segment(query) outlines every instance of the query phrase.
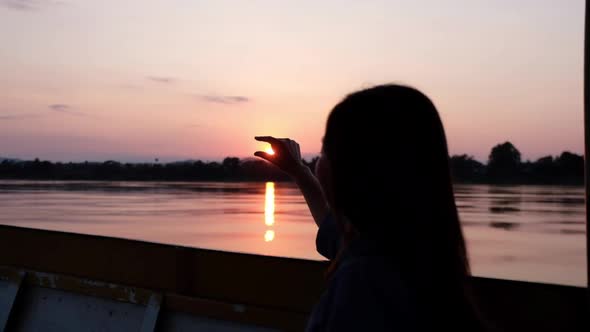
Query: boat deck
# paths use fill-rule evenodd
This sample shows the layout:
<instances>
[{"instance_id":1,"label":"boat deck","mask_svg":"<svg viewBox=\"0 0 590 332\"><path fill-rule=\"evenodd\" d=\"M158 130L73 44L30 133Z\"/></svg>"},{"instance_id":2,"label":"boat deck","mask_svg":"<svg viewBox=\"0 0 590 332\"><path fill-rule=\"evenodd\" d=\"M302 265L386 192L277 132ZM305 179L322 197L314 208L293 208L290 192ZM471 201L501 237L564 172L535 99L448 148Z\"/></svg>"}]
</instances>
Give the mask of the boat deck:
<instances>
[{"instance_id":1,"label":"boat deck","mask_svg":"<svg viewBox=\"0 0 590 332\"><path fill-rule=\"evenodd\" d=\"M189 248L113 238L4 226L0 227L0 331L255 331L300 331L304 329L308 314L324 288L325 262L262 256ZM485 317L502 331L588 331L586 288L473 277L472 281L476 299Z\"/></svg>"}]
</instances>

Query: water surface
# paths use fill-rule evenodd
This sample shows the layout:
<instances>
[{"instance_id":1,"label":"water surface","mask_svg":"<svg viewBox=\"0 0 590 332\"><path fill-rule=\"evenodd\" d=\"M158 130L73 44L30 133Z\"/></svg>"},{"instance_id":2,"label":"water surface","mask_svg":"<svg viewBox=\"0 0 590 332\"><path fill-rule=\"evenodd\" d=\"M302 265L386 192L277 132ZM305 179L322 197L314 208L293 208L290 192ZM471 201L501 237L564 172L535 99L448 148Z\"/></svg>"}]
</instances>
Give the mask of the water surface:
<instances>
[{"instance_id":1,"label":"water surface","mask_svg":"<svg viewBox=\"0 0 590 332\"><path fill-rule=\"evenodd\" d=\"M315 250L315 236L317 229L298 189L291 183L111 182L33 181L12 181L0 181L0 224L120 237L162 243L238 252L319 260L323 259ZM455 189L463 228L468 244L473 273L482 276L584 286L586 282L584 196L583 187L458 185Z\"/></svg>"}]
</instances>

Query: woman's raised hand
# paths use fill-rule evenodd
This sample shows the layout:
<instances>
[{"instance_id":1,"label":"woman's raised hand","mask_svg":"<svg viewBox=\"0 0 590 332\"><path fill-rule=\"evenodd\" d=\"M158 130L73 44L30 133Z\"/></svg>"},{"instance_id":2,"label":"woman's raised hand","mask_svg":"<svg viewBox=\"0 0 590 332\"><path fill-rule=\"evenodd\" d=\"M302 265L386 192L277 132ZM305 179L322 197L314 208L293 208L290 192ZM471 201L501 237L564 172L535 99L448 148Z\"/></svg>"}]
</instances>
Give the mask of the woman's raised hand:
<instances>
[{"instance_id":1,"label":"woman's raised hand","mask_svg":"<svg viewBox=\"0 0 590 332\"><path fill-rule=\"evenodd\" d=\"M258 141L266 142L270 144L274 154L272 154L262 151L257 151L253 154L272 163L291 176L295 176L300 173L300 171L306 167L302 161L299 144L295 141L288 138L277 138L270 136L257 136L254 138Z\"/></svg>"}]
</instances>

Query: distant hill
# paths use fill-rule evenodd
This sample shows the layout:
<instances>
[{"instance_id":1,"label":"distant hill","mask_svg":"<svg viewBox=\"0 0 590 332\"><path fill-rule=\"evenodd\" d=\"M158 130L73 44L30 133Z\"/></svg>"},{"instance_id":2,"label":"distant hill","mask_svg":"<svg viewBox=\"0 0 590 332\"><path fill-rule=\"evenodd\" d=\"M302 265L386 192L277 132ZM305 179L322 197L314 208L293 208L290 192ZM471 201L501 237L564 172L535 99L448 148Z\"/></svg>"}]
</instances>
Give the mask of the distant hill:
<instances>
[{"instance_id":1,"label":"distant hill","mask_svg":"<svg viewBox=\"0 0 590 332\"><path fill-rule=\"evenodd\" d=\"M0 155L0 162L6 161L13 162L17 162L21 161L19 159L11 158L1 157Z\"/></svg>"}]
</instances>

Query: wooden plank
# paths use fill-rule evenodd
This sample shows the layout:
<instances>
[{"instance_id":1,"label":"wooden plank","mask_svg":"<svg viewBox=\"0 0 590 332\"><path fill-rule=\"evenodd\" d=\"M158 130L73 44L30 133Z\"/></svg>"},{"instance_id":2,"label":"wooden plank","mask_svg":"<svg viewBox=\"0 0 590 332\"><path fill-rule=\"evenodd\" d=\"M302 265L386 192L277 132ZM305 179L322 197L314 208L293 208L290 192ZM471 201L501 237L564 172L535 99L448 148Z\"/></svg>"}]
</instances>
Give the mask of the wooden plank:
<instances>
[{"instance_id":1,"label":"wooden plank","mask_svg":"<svg viewBox=\"0 0 590 332\"><path fill-rule=\"evenodd\" d=\"M7 327L7 331L109 331L139 331L145 311L145 307L141 305L90 296L62 290L58 288L48 288L29 285L24 283Z\"/></svg>"},{"instance_id":2,"label":"wooden plank","mask_svg":"<svg viewBox=\"0 0 590 332\"><path fill-rule=\"evenodd\" d=\"M27 270L29 271L19 271L27 276L22 280L22 285L29 287L41 287L65 291L72 294L78 294L147 306L142 321L143 330L151 331L162 312L182 312L198 316L207 317L219 320L276 328L286 331L293 330L302 330L308 315L251 306L235 303L226 303L207 299L183 296L175 294L155 294L150 290L133 287L58 274ZM16 270L0 266L0 280L15 280Z\"/></svg>"},{"instance_id":3,"label":"wooden plank","mask_svg":"<svg viewBox=\"0 0 590 332\"><path fill-rule=\"evenodd\" d=\"M1 332L5 331L8 321L13 311L13 307L19 292L25 273L24 271L10 271L5 269L1 272L4 272L4 278L1 278L8 283L7 287L3 290L3 295L0 299L0 308L3 310L0 310L0 330Z\"/></svg>"},{"instance_id":4,"label":"wooden plank","mask_svg":"<svg viewBox=\"0 0 590 332\"><path fill-rule=\"evenodd\" d=\"M32 286L64 290L75 293L97 297L111 299L118 301L143 305L147 305L153 291L138 288L88 279L69 276L59 274L42 272L29 270L18 271L23 274L22 283ZM11 275L15 275L16 270L6 267L0 266L0 279L14 279Z\"/></svg>"},{"instance_id":5,"label":"wooden plank","mask_svg":"<svg viewBox=\"0 0 590 332\"><path fill-rule=\"evenodd\" d=\"M319 297L324 286L325 262L262 256L189 248L112 238L6 226L0 226L0 265L19 267L86 278L189 296L304 313L308 313Z\"/></svg>"},{"instance_id":6,"label":"wooden plank","mask_svg":"<svg viewBox=\"0 0 590 332\"><path fill-rule=\"evenodd\" d=\"M147 305L152 293L151 291L135 287L116 284L98 281L86 278L81 278L49 273L33 271L28 271L26 281L29 284L49 288L60 289L81 294L104 298L107 298L119 301L143 305Z\"/></svg>"},{"instance_id":7,"label":"wooden plank","mask_svg":"<svg viewBox=\"0 0 590 332\"><path fill-rule=\"evenodd\" d=\"M265 313L288 313L275 326L289 322L302 322L317 300L324 284L323 277L325 263L292 259L288 259L178 247L118 239L0 226L0 263L15 266L24 266L34 270L56 272L84 278L134 286L159 292L223 303L226 307L209 310L210 314L225 312L226 317L239 318L238 313L228 314L228 305L236 304L246 312L253 313L250 308L261 308L260 314L244 315L245 319L257 319ZM472 278L474 293L480 303L485 316L489 317L506 331L532 330L537 331L578 331L580 326L587 327L587 313L586 288L483 278ZM203 306L196 302L194 311L202 310Z\"/></svg>"},{"instance_id":8,"label":"wooden plank","mask_svg":"<svg viewBox=\"0 0 590 332\"><path fill-rule=\"evenodd\" d=\"M267 327L279 329L283 331L303 331L309 316L305 314L275 310L252 306L248 306L236 303L227 303L211 300L190 297L174 294L166 294L164 301L164 312L182 312L221 320L230 321Z\"/></svg>"},{"instance_id":9,"label":"wooden plank","mask_svg":"<svg viewBox=\"0 0 590 332\"><path fill-rule=\"evenodd\" d=\"M162 300L162 294L152 294L147 305L141 327L139 332L151 332L155 331L156 325L160 311L161 304Z\"/></svg>"}]
</instances>

